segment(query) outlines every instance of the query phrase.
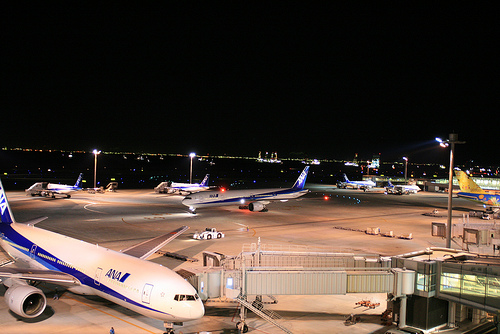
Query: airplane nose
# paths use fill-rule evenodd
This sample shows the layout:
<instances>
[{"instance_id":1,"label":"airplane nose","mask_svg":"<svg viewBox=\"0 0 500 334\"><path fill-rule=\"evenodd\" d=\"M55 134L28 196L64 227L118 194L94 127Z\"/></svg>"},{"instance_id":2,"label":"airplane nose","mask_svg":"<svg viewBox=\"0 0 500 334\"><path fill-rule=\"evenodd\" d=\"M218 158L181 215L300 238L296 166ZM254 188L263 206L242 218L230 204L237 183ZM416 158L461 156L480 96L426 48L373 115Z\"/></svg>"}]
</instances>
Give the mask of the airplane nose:
<instances>
[{"instance_id":1,"label":"airplane nose","mask_svg":"<svg viewBox=\"0 0 500 334\"><path fill-rule=\"evenodd\" d=\"M202 301L200 299L195 307L193 308L190 313L191 313L191 317L194 319L198 319L204 316L205 312L205 309Z\"/></svg>"}]
</instances>

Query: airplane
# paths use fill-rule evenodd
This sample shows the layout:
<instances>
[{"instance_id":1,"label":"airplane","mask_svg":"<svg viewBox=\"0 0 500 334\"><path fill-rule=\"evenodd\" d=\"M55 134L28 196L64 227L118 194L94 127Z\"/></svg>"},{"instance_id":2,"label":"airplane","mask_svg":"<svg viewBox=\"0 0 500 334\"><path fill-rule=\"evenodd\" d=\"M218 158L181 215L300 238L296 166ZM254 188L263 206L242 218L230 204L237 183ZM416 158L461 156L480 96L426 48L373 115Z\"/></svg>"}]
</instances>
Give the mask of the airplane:
<instances>
[{"instance_id":1,"label":"airplane","mask_svg":"<svg viewBox=\"0 0 500 334\"><path fill-rule=\"evenodd\" d=\"M484 207L489 209L489 211L498 211L500 208L500 195L495 194L491 194L484 190L471 179L466 173L462 171L456 170L455 172L457 179L459 183L460 191L457 195L460 197L473 201L477 203L483 204Z\"/></svg>"},{"instance_id":2,"label":"airplane","mask_svg":"<svg viewBox=\"0 0 500 334\"><path fill-rule=\"evenodd\" d=\"M294 199L304 195L309 191L304 187L309 169L307 165L291 188L259 189L232 190L224 191L212 191L188 195L182 200L182 204L189 207L189 211L194 214L197 208L233 205L239 205L243 208L247 208L251 211L258 211L263 212L267 211L266 205L273 201L279 200L285 202L290 199Z\"/></svg>"},{"instance_id":3,"label":"airplane","mask_svg":"<svg viewBox=\"0 0 500 334\"><path fill-rule=\"evenodd\" d=\"M188 229L186 225L171 232L140 243L120 251L115 251L33 226L48 217L43 217L22 223L16 223L0 179L0 208L1 212L0 231L0 245L10 256L16 266L0 266L0 275L2 282L7 288L4 298L11 311L24 318L35 318L44 312L46 305L46 295L32 283L47 282L62 286L75 293L85 295L96 295L146 316L164 321L167 333L173 333L173 325L201 318L204 314L204 306L193 286L172 270L155 263L145 260L159 249Z\"/></svg>"},{"instance_id":4,"label":"airplane","mask_svg":"<svg viewBox=\"0 0 500 334\"><path fill-rule=\"evenodd\" d=\"M58 184L46 182L38 182L34 183L31 187L25 190L27 195L36 196L42 196L55 198L57 194L58 195L65 195L67 199L71 197L70 193L82 190L80 186L83 174L84 173L80 173L78 178L74 186L68 185Z\"/></svg>"},{"instance_id":5,"label":"airplane","mask_svg":"<svg viewBox=\"0 0 500 334\"><path fill-rule=\"evenodd\" d=\"M401 194L399 195L406 194L414 194L421 190L417 185L405 184L407 185L393 185L391 181L389 179L386 189L387 193L394 194Z\"/></svg>"},{"instance_id":6,"label":"airplane","mask_svg":"<svg viewBox=\"0 0 500 334\"><path fill-rule=\"evenodd\" d=\"M155 192L160 193L170 193L172 194L177 193L181 195L183 194L187 195L196 192L209 190L212 187L208 185L209 174L206 174L202 182L198 184L199 183L180 183L169 181L160 183L157 187L154 188Z\"/></svg>"},{"instance_id":7,"label":"airplane","mask_svg":"<svg viewBox=\"0 0 500 334\"><path fill-rule=\"evenodd\" d=\"M376 186L375 182L371 181L372 180L364 181L351 181L348 179L346 174L344 172L343 176L345 181L343 182L339 182L337 186L338 188L342 188L344 189L348 187L354 188L359 190L360 188L364 191L366 191Z\"/></svg>"}]
</instances>

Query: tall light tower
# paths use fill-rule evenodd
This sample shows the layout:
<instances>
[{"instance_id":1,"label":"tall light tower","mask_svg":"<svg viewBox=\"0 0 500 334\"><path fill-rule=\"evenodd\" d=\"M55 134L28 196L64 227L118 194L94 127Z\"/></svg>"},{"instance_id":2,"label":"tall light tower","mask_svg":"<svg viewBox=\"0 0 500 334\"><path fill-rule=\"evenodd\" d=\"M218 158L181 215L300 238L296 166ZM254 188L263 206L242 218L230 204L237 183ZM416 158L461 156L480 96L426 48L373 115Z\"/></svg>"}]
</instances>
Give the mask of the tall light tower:
<instances>
[{"instance_id":1,"label":"tall light tower","mask_svg":"<svg viewBox=\"0 0 500 334\"><path fill-rule=\"evenodd\" d=\"M190 160L190 185L192 182L192 173L193 159L196 155L197 154L193 152L189 154Z\"/></svg>"},{"instance_id":2,"label":"tall light tower","mask_svg":"<svg viewBox=\"0 0 500 334\"><path fill-rule=\"evenodd\" d=\"M94 154L94 190L96 187L96 179L97 163L97 157L101 152L100 150L94 149L92 153Z\"/></svg>"},{"instance_id":3,"label":"tall light tower","mask_svg":"<svg viewBox=\"0 0 500 334\"><path fill-rule=\"evenodd\" d=\"M405 184L408 184L407 179L407 172L408 162L408 158L406 157L401 158L404 160L405 160L405 171L404 175L405 179Z\"/></svg>"},{"instance_id":4,"label":"tall light tower","mask_svg":"<svg viewBox=\"0 0 500 334\"><path fill-rule=\"evenodd\" d=\"M458 141L458 134L451 133L453 134L449 134L449 139L443 140L440 137L435 140L439 142L441 147L446 147L450 146L450 159L449 172L448 195L448 211L447 215L446 238L446 248L451 248L451 242L452 220L452 200L453 178L454 160L454 156L455 144L465 144L465 141Z\"/></svg>"}]
</instances>

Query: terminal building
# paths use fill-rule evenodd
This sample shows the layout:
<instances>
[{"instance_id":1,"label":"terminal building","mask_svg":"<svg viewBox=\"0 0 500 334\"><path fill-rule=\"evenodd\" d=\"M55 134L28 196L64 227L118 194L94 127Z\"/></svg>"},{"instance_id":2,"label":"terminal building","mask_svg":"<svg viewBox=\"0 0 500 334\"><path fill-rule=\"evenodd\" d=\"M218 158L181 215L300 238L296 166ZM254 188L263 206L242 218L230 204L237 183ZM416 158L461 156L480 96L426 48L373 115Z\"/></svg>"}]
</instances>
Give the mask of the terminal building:
<instances>
[{"instance_id":1,"label":"terminal building","mask_svg":"<svg viewBox=\"0 0 500 334\"><path fill-rule=\"evenodd\" d=\"M266 309L266 299L276 303L281 295L338 295L362 293L387 293L387 309L381 314L400 329L409 328L426 334L438 330L452 330L464 322L470 327L483 326L490 328L495 333L500 333L495 327L500 307L500 258L484 256L447 248L430 248L416 252L389 257L366 254L338 253L274 246L256 244L244 245L242 252L236 256L227 256L219 253L203 252L204 267L197 270L180 272L197 288L201 298L207 300L232 300L241 303L239 326L244 329L247 309L287 333L292 333L279 320L280 316Z\"/></svg>"}]
</instances>

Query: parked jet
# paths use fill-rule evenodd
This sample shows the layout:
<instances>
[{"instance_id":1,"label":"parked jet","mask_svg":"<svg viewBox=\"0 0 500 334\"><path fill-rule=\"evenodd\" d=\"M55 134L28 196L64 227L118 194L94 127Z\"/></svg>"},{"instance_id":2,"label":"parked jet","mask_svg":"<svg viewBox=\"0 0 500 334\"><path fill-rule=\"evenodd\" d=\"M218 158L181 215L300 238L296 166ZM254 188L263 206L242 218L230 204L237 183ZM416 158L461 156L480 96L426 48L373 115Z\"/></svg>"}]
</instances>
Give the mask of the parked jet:
<instances>
[{"instance_id":1,"label":"parked jet","mask_svg":"<svg viewBox=\"0 0 500 334\"><path fill-rule=\"evenodd\" d=\"M78 178L74 186L68 185L58 184L46 182L38 182L34 184L29 188L25 190L27 195L36 196L42 196L55 198L57 194L58 195L63 195L67 198L71 197L70 193L82 190L80 186L83 174L84 173L80 173Z\"/></svg>"},{"instance_id":2,"label":"parked jet","mask_svg":"<svg viewBox=\"0 0 500 334\"><path fill-rule=\"evenodd\" d=\"M15 261L16 267L0 267L0 276L4 285L8 287L4 298L10 310L22 317L34 318L42 314L46 306L46 298L42 291L31 284L35 282L48 282L66 287L71 292L86 295L97 295L143 315L164 321L168 332L173 332L173 322L177 323L197 319L204 315L204 306L194 288L174 271L155 263L145 260L152 254L188 229L187 225L169 233L138 244L118 252L35 227L35 224L45 219L45 217L22 223L15 221L0 180L0 207L1 211L0 234L0 245Z\"/></svg>"},{"instance_id":3,"label":"parked jet","mask_svg":"<svg viewBox=\"0 0 500 334\"><path fill-rule=\"evenodd\" d=\"M490 194L475 183L465 172L456 170L455 172L460 188L460 192L458 192L458 196L478 203L483 204L483 206L491 211L498 211L500 206L500 195L494 194Z\"/></svg>"},{"instance_id":4,"label":"parked jet","mask_svg":"<svg viewBox=\"0 0 500 334\"><path fill-rule=\"evenodd\" d=\"M201 183L180 183L169 181L160 183L154 190L158 193L167 193L185 195L201 191L205 191L210 189L210 186L208 186L209 174L206 175Z\"/></svg>"},{"instance_id":5,"label":"parked jet","mask_svg":"<svg viewBox=\"0 0 500 334\"><path fill-rule=\"evenodd\" d=\"M188 195L182 200L182 204L189 207L189 210L194 214L197 208L208 207L232 205L238 205L246 207L251 211L267 211L266 205L273 201L279 200L283 202L300 197L306 194L308 190L304 188L309 168L307 165L291 188L263 189L230 190L226 191L220 191L216 192L212 191Z\"/></svg>"},{"instance_id":6,"label":"parked jet","mask_svg":"<svg viewBox=\"0 0 500 334\"><path fill-rule=\"evenodd\" d=\"M398 195L407 194L416 194L417 192L421 190L417 185L406 184L404 185L393 185L391 181L389 179L388 184L386 188L387 192L387 193L394 194L400 194Z\"/></svg>"},{"instance_id":7,"label":"parked jet","mask_svg":"<svg viewBox=\"0 0 500 334\"><path fill-rule=\"evenodd\" d=\"M339 182L337 186L339 187L337 188L344 188L350 187L354 189L361 189L365 191L366 191L376 186L375 182L371 181L372 180L364 181L351 181L348 179L346 174L344 172L343 176L345 181L343 182Z\"/></svg>"}]
</instances>

